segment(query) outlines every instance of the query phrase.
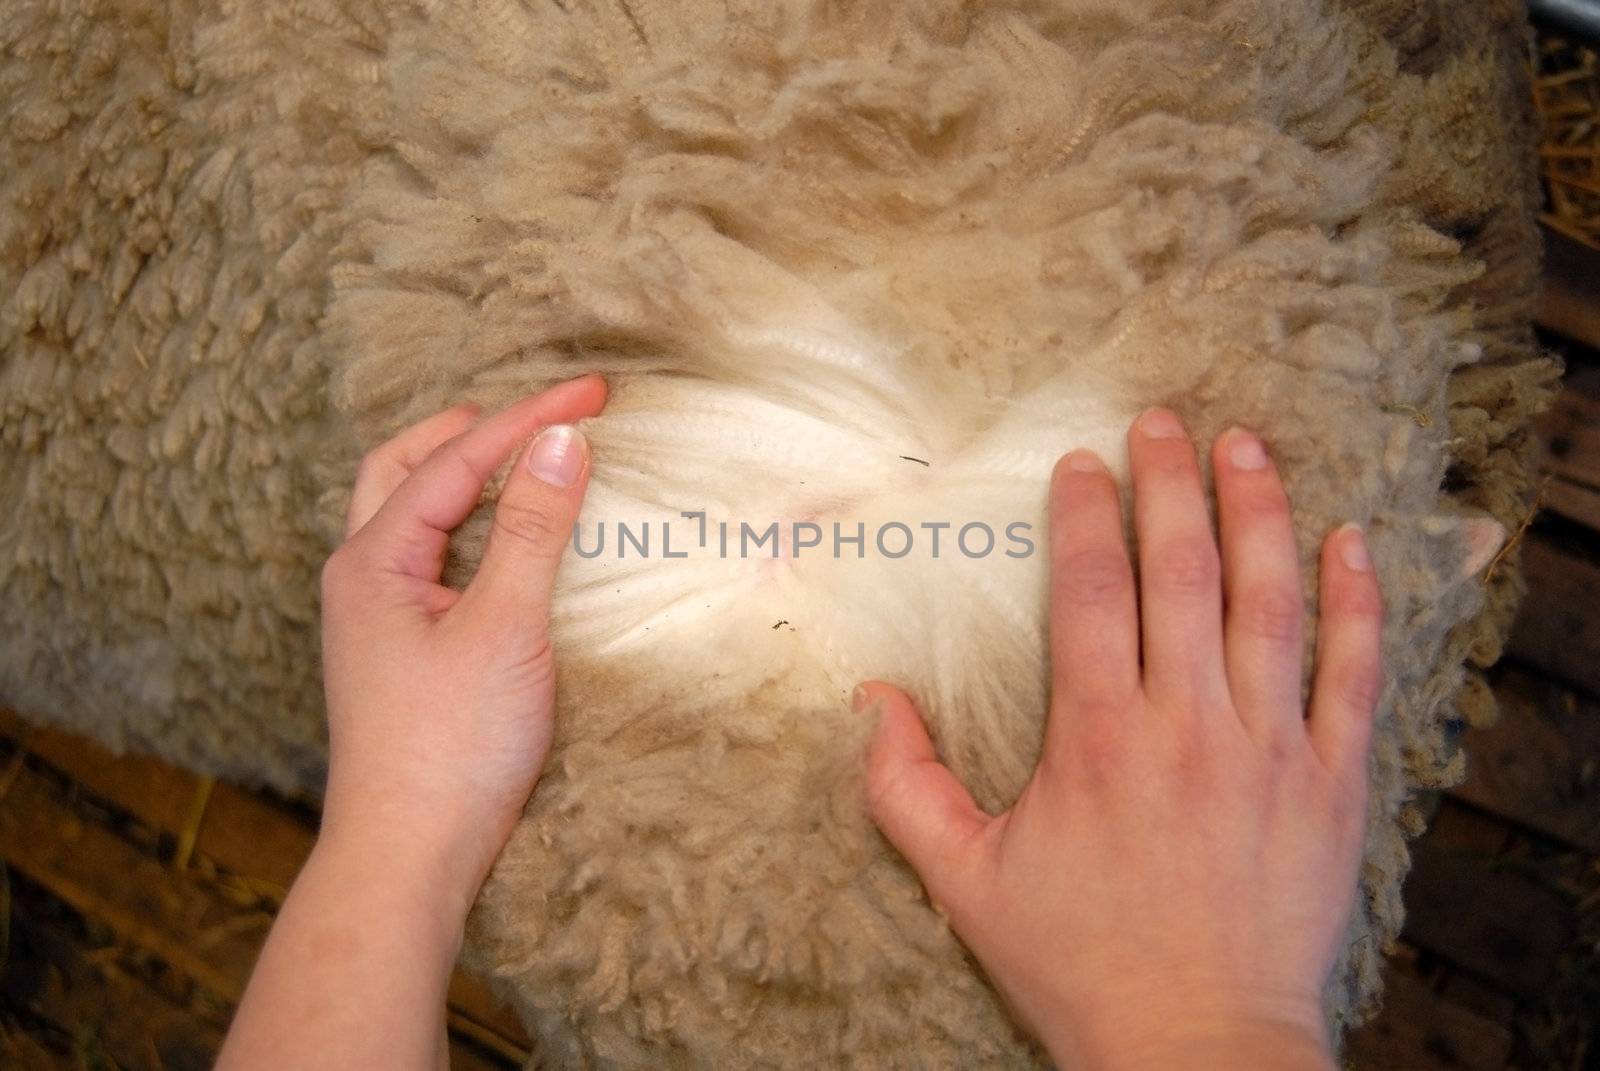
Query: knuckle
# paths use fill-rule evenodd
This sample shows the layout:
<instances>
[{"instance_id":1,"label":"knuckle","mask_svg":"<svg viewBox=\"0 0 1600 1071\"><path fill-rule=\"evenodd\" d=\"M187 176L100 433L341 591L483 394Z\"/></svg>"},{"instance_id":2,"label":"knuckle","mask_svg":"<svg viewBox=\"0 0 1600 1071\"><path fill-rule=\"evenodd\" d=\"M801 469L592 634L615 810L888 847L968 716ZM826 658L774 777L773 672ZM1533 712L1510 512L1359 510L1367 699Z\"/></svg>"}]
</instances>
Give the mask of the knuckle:
<instances>
[{"instance_id":1,"label":"knuckle","mask_svg":"<svg viewBox=\"0 0 1600 1071\"><path fill-rule=\"evenodd\" d=\"M1128 763L1127 748L1123 733L1119 731L1115 719L1122 712L1102 710L1103 716L1095 718L1091 727L1074 735L1071 751L1075 765L1090 784L1101 786L1116 786L1123 781Z\"/></svg>"},{"instance_id":2,"label":"knuckle","mask_svg":"<svg viewBox=\"0 0 1600 1071\"><path fill-rule=\"evenodd\" d=\"M1175 724L1167 743L1167 758L1171 767L1171 773L1176 783L1193 787L1210 786L1216 782L1220 764L1219 747L1208 716L1198 711L1190 710L1170 716Z\"/></svg>"},{"instance_id":3,"label":"knuckle","mask_svg":"<svg viewBox=\"0 0 1600 1071\"><path fill-rule=\"evenodd\" d=\"M521 503L502 499L496 507L493 524L495 532L543 551L564 546L567 536L564 523L541 505Z\"/></svg>"},{"instance_id":4,"label":"knuckle","mask_svg":"<svg viewBox=\"0 0 1600 1071\"><path fill-rule=\"evenodd\" d=\"M1382 622L1384 615L1384 607L1380 590L1371 573L1344 577L1342 582L1333 584L1326 597L1324 612L1348 619L1365 620L1378 624Z\"/></svg>"},{"instance_id":5,"label":"knuckle","mask_svg":"<svg viewBox=\"0 0 1600 1071\"><path fill-rule=\"evenodd\" d=\"M1179 438L1152 440L1146 440L1143 450L1144 465L1150 470L1163 476L1197 480L1199 476L1199 466L1192 440L1185 436Z\"/></svg>"},{"instance_id":6,"label":"knuckle","mask_svg":"<svg viewBox=\"0 0 1600 1071\"><path fill-rule=\"evenodd\" d=\"M1365 777L1365 766L1363 762L1358 776L1350 776L1338 771L1326 772L1317 781L1310 798L1334 836L1340 841L1353 844L1361 840L1368 821L1368 810Z\"/></svg>"},{"instance_id":7,"label":"knuckle","mask_svg":"<svg viewBox=\"0 0 1600 1071\"><path fill-rule=\"evenodd\" d=\"M356 467L355 480L357 484L367 483L381 476L389 466L388 443L374 448L361 457Z\"/></svg>"},{"instance_id":8,"label":"knuckle","mask_svg":"<svg viewBox=\"0 0 1600 1071\"><path fill-rule=\"evenodd\" d=\"M527 644L522 660L525 684L537 690L541 690L553 686L555 677L555 667L553 649L548 634L542 631Z\"/></svg>"},{"instance_id":9,"label":"knuckle","mask_svg":"<svg viewBox=\"0 0 1600 1071\"><path fill-rule=\"evenodd\" d=\"M430 478L437 474L441 475L440 470L447 467L455 470L462 481L483 489L491 473L479 471L458 442L453 440L440 446L429 455L418 469L419 473L426 472Z\"/></svg>"},{"instance_id":10,"label":"knuckle","mask_svg":"<svg viewBox=\"0 0 1600 1071\"><path fill-rule=\"evenodd\" d=\"M880 824L893 821L910 802L910 784L902 767L879 760L870 762L866 784L866 795L869 812Z\"/></svg>"},{"instance_id":11,"label":"knuckle","mask_svg":"<svg viewBox=\"0 0 1600 1071\"><path fill-rule=\"evenodd\" d=\"M1129 693L1107 683L1100 674L1080 674L1068 679L1066 690L1075 713L1074 718L1089 726L1099 726L1115 722L1127 716L1132 699Z\"/></svg>"},{"instance_id":12,"label":"knuckle","mask_svg":"<svg viewBox=\"0 0 1600 1071\"><path fill-rule=\"evenodd\" d=\"M1149 580L1154 589L1164 594L1183 596L1208 595L1218 589L1220 578L1220 561L1215 547L1209 536L1194 535L1178 538L1154 548L1148 567Z\"/></svg>"},{"instance_id":13,"label":"knuckle","mask_svg":"<svg viewBox=\"0 0 1600 1071\"><path fill-rule=\"evenodd\" d=\"M1381 697L1382 686L1381 675L1374 669L1364 665L1346 664L1335 669L1331 681L1334 700L1347 709L1369 715L1375 709Z\"/></svg>"},{"instance_id":14,"label":"knuckle","mask_svg":"<svg viewBox=\"0 0 1600 1071\"><path fill-rule=\"evenodd\" d=\"M868 806L871 813L881 819L889 810L888 801L895 778L893 772L885 768L883 763L874 761L869 763L868 774L865 787Z\"/></svg>"},{"instance_id":15,"label":"knuckle","mask_svg":"<svg viewBox=\"0 0 1600 1071\"><path fill-rule=\"evenodd\" d=\"M1292 731L1286 726L1274 724L1257 742L1265 770L1274 777L1299 768L1299 764L1304 758L1309 745L1303 727L1297 726Z\"/></svg>"},{"instance_id":16,"label":"knuckle","mask_svg":"<svg viewBox=\"0 0 1600 1071\"><path fill-rule=\"evenodd\" d=\"M1107 548L1095 548L1071 552L1065 555L1060 564L1060 584L1063 595L1072 603L1087 606L1114 606L1124 601L1131 592L1132 584L1131 568L1124 554Z\"/></svg>"},{"instance_id":17,"label":"knuckle","mask_svg":"<svg viewBox=\"0 0 1600 1071\"><path fill-rule=\"evenodd\" d=\"M1233 488L1231 508L1241 514L1246 523L1283 526L1290 516L1289 504L1281 483L1270 468L1259 472L1256 476Z\"/></svg>"},{"instance_id":18,"label":"knuckle","mask_svg":"<svg viewBox=\"0 0 1600 1071\"><path fill-rule=\"evenodd\" d=\"M1236 619L1242 631L1251 637L1283 645L1298 644L1302 634L1304 609L1299 590L1283 585L1273 584L1247 588L1240 595L1235 604Z\"/></svg>"},{"instance_id":19,"label":"knuckle","mask_svg":"<svg viewBox=\"0 0 1600 1071\"><path fill-rule=\"evenodd\" d=\"M320 575L320 587L325 599L331 594L335 594L346 587L355 571L354 553L350 548L350 544L347 542L333 551L324 563Z\"/></svg>"}]
</instances>

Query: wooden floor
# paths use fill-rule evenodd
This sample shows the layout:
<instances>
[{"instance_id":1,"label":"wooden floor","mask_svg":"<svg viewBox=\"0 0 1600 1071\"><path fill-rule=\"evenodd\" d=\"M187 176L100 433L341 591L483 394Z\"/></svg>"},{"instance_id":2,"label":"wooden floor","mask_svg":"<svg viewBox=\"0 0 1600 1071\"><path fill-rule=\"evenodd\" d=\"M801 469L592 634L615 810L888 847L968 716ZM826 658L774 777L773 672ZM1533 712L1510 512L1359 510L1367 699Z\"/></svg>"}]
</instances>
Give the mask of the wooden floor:
<instances>
[{"instance_id":1,"label":"wooden floor","mask_svg":"<svg viewBox=\"0 0 1600 1071\"><path fill-rule=\"evenodd\" d=\"M1357 1068L1599 1068L1600 948L1600 362L1592 351L1572 350L1564 395L1542 426L1550 451L1544 512L1522 539L1530 590L1508 654L1493 679L1505 713L1496 728L1466 732L1473 765L1465 784L1435 800L1431 829L1418 841L1406 895L1409 921L1393 957L1383 1015L1349 1040L1347 1060ZM146 758L114 758L79 738L32 727L0 712L0 922L0 1067L194 1069L208 1067L276 906L312 841L315 815L280 800L203 780ZM516 1067L528 1045L515 1021L475 980L461 975L452 989L449 1019L457 1068Z\"/></svg>"},{"instance_id":2,"label":"wooden floor","mask_svg":"<svg viewBox=\"0 0 1600 1071\"><path fill-rule=\"evenodd\" d=\"M0 856L5 863L4 911L10 930L0 982L0 1067L162 1069L208 1068L271 920L313 840L316 815L278 799L195 777L149 758L114 757L80 737L33 727L0 712ZM529 1046L516 1020L475 980L459 973L452 984L448 1017L455 1068L518 1068Z\"/></svg>"}]
</instances>

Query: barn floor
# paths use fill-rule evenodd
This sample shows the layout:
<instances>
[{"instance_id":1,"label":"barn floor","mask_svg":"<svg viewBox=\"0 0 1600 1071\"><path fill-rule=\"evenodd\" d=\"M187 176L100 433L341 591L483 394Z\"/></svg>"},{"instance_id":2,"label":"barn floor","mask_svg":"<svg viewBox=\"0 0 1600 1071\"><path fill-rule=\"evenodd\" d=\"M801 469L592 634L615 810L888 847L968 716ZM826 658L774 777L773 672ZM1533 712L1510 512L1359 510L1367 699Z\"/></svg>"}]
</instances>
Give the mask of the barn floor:
<instances>
[{"instance_id":1,"label":"barn floor","mask_svg":"<svg viewBox=\"0 0 1600 1071\"><path fill-rule=\"evenodd\" d=\"M1415 867L1407 885L1408 924L1390 965L1385 1011L1348 1041L1347 1060L1353 1067L1415 1069L1600 1068L1600 582L1600 352L1551 335L1570 361L1563 395L1541 426L1549 451L1542 512L1521 538L1530 590L1506 657L1493 676L1504 714L1497 727L1467 731L1472 768L1465 784L1435 799L1432 826L1415 845ZM86 741L0 714L0 1066L32 1069L207 1069L283 892L313 842L315 814L287 801L200 779L148 758L112 756ZM462 974L452 988L449 1014L454 1067L470 1069L517 1067L529 1045L513 1017L475 980ZM1557 246L1545 323L1600 344L1592 287L1597 263Z\"/></svg>"}]
</instances>

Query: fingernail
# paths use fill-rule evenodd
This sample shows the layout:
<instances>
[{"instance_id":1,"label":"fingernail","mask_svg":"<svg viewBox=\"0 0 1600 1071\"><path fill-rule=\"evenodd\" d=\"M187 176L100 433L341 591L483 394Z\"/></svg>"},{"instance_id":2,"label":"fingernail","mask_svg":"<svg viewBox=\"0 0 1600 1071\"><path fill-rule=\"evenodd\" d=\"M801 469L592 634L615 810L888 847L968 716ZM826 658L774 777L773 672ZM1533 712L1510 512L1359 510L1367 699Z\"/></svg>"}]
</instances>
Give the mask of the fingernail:
<instances>
[{"instance_id":1,"label":"fingernail","mask_svg":"<svg viewBox=\"0 0 1600 1071\"><path fill-rule=\"evenodd\" d=\"M1235 468L1243 470L1258 470L1265 467L1268 459L1261 440L1253 434L1241 428L1231 428L1227 433L1226 449L1229 460Z\"/></svg>"},{"instance_id":2,"label":"fingernail","mask_svg":"<svg viewBox=\"0 0 1600 1071\"><path fill-rule=\"evenodd\" d=\"M1105 465L1094 452L1084 449L1078 449L1070 452L1066 457L1066 464L1068 468L1076 471L1088 473L1103 473L1107 471Z\"/></svg>"},{"instance_id":3,"label":"fingernail","mask_svg":"<svg viewBox=\"0 0 1600 1071\"><path fill-rule=\"evenodd\" d=\"M1344 564L1352 570L1362 572L1371 571L1372 565L1361 525L1352 522L1340 527L1340 557Z\"/></svg>"},{"instance_id":4,"label":"fingernail","mask_svg":"<svg viewBox=\"0 0 1600 1071\"><path fill-rule=\"evenodd\" d=\"M857 712L861 711L867 706L869 698L868 690L863 685L857 685L852 692L851 701L852 709Z\"/></svg>"},{"instance_id":5,"label":"fingernail","mask_svg":"<svg viewBox=\"0 0 1600 1071\"><path fill-rule=\"evenodd\" d=\"M581 474L585 459L585 441L581 433L574 426L562 424L548 427L538 434L527 454L526 465L531 474L545 483L560 488L570 487Z\"/></svg>"},{"instance_id":6,"label":"fingernail","mask_svg":"<svg viewBox=\"0 0 1600 1071\"><path fill-rule=\"evenodd\" d=\"M1138 425L1141 432L1147 437L1155 439L1169 439L1182 438L1185 433L1181 422L1171 410L1163 408L1153 408L1148 410L1139 418Z\"/></svg>"}]
</instances>

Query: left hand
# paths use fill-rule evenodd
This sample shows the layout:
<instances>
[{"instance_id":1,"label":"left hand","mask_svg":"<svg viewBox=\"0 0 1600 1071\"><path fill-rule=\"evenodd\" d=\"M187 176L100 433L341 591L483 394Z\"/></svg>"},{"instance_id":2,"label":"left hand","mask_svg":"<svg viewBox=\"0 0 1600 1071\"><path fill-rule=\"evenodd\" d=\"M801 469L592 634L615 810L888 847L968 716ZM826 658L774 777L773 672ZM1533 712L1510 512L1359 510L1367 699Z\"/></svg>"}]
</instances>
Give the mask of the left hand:
<instances>
[{"instance_id":1,"label":"left hand","mask_svg":"<svg viewBox=\"0 0 1600 1071\"><path fill-rule=\"evenodd\" d=\"M330 736L330 772L324 807L324 838L353 834L438 859L469 902L518 819L545 761L552 737L555 670L549 634L549 603L557 568L581 506L589 473L588 444L572 422L599 414L607 396L600 377L586 376L555 387L480 421L475 407L456 406L410 427L363 458L351 497L345 542L333 553L322 574L324 668ZM440 582L450 533L477 507L484 487L513 449L535 434L514 467L497 505L492 533L477 573L462 592Z\"/></svg>"}]
</instances>

